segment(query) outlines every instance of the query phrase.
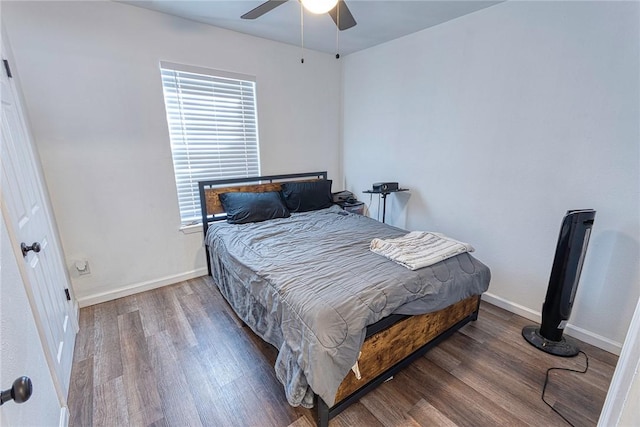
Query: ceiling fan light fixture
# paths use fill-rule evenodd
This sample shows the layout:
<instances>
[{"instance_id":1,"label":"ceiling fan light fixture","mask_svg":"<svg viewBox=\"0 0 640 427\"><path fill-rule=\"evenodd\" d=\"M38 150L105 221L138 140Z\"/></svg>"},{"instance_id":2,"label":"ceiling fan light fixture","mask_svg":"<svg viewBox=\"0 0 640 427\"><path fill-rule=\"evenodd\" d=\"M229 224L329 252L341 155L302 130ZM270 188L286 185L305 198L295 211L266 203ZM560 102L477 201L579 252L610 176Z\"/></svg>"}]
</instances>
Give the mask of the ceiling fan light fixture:
<instances>
[{"instance_id":1,"label":"ceiling fan light fixture","mask_svg":"<svg viewBox=\"0 0 640 427\"><path fill-rule=\"evenodd\" d=\"M310 12L316 14L323 14L328 12L334 8L337 4L339 0L301 0L301 2L306 9Z\"/></svg>"}]
</instances>

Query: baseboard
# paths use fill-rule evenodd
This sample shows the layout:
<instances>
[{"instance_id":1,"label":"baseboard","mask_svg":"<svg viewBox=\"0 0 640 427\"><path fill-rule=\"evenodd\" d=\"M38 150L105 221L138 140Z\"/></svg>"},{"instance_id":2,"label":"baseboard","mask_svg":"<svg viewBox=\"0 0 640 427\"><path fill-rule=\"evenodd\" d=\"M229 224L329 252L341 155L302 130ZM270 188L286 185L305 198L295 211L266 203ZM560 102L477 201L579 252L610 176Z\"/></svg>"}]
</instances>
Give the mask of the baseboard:
<instances>
[{"instance_id":1,"label":"baseboard","mask_svg":"<svg viewBox=\"0 0 640 427\"><path fill-rule=\"evenodd\" d=\"M69 412L67 407L63 406L60 411L59 423L59 427L68 427L69 423Z\"/></svg>"},{"instance_id":2,"label":"baseboard","mask_svg":"<svg viewBox=\"0 0 640 427\"><path fill-rule=\"evenodd\" d=\"M482 299L496 306L523 317L536 323L541 323L541 313L535 311L523 306L512 302L487 292L482 295Z\"/></svg>"},{"instance_id":3,"label":"baseboard","mask_svg":"<svg viewBox=\"0 0 640 427\"><path fill-rule=\"evenodd\" d=\"M78 303L80 307L85 307L117 299L123 297L154 289L187 280L207 275L207 268L203 267L198 269L183 273L169 276L145 282L129 285L105 292L78 298Z\"/></svg>"},{"instance_id":4,"label":"baseboard","mask_svg":"<svg viewBox=\"0 0 640 427\"><path fill-rule=\"evenodd\" d=\"M578 327L570 323L566 325L565 333L570 336L609 352L616 355L620 355L622 344L611 340L602 336ZM541 321L541 313L499 297L490 293L484 293L481 299L487 302L539 324Z\"/></svg>"},{"instance_id":5,"label":"baseboard","mask_svg":"<svg viewBox=\"0 0 640 427\"><path fill-rule=\"evenodd\" d=\"M566 334L570 336L614 354L618 356L620 355L622 347L622 343L615 342L607 338L576 326L569 323L565 330Z\"/></svg>"},{"instance_id":6,"label":"baseboard","mask_svg":"<svg viewBox=\"0 0 640 427\"><path fill-rule=\"evenodd\" d=\"M73 323L75 330L76 334L79 330L79 317L80 307L79 303L76 299L73 303L73 313L75 317L74 318L74 323Z\"/></svg>"}]
</instances>

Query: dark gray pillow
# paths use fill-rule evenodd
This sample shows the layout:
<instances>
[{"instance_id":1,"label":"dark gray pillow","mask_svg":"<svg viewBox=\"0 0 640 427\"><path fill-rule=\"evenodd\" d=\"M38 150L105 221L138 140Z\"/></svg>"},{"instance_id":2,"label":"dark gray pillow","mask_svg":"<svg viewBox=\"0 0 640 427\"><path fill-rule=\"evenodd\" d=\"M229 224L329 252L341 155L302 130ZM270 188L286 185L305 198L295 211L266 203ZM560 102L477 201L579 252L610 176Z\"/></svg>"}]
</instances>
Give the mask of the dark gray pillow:
<instances>
[{"instance_id":1,"label":"dark gray pillow","mask_svg":"<svg viewBox=\"0 0 640 427\"><path fill-rule=\"evenodd\" d=\"M292 212L303 212L327 208L332 205L332 199L331 188L332 180L317 180L319 181L301 182L291 182L282 184L281 189L287 208Z\"/></svg>"},{"instance_id":2,"label":"dark gray pillow","mask_svg":"<svg viewBox=\"0 0 640 427\"><path fill-rule=\"evenodd\" d=\"M242 224L252 222L258 222L278 218L285 218L291 216L283 202L279 192L265 192L261 193L243 192L231 192L219 194L220 201L227 215L227 222L234 224Z\"/></svg>"}]
</instances>

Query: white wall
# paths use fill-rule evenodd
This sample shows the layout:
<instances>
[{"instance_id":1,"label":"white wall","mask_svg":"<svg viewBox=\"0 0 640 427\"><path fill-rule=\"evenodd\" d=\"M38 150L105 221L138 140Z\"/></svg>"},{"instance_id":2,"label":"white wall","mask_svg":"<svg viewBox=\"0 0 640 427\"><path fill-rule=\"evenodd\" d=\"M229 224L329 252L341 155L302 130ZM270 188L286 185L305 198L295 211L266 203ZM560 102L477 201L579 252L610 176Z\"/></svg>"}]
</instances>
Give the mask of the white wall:
<instances>
[{"instance_id":1,"label":"white wall","mask_svg":"<svg viewBox=\"0 0 640 427\"><path fill-rule=\"evenodd\" d=\"M388 196L387 221L408 228L440 231L475 245L477 257L492 269L491 300L538 321L547 286L562 216L568 209L593 208L598 211L568 333L618 353L640 293L639 168L639 8L637 2L506 2L406 37L346 57L344 63L344 171L348 189L358 193L380 180L398 181L412 192Z\"/></svg>"},{"instance_id":2,"label":"white wall","mask_svg":"<svg viewBox=\"0 0 640 427\"><path fill-rule=\"evenodd\" d=\"M77 259L89 259L91 276L71 275L75 292L81 306L207 273L201 232L184 235L181 231L159 70L160 60L230 71L256 76L262 174L268 174L326 170L337 183L342 182L340 154L340 63L331 55L306 51L304 65L300 64L299 48L188 21L128 5L107 1L77 2L2 2L3 21L11 40L36 143L39 149L68 265Z\"/></svg>"}]
</instances>

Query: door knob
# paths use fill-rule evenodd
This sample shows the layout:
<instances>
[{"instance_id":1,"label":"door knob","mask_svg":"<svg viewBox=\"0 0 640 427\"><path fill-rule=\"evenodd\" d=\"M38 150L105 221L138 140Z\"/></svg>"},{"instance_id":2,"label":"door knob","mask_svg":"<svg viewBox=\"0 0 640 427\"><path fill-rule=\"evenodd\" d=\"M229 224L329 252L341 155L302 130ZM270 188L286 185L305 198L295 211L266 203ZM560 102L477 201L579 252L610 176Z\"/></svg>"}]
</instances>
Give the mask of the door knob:
<instances>
[{"instance_id":1,"label":"door knob","mask_svg":"<svg viewBox=\"0 0 640 427\"><path fill-rule=\"evenodd\" d=\"M14 381L12 385L11 389L5 390L0 393L0 406L6 402L13 400L17 403L23 403L27 401L30 397L32 393L33 388L31 378L23 376Z\"/></svg>"},{"instance_id":2,"label":"door knob","mask_svg":"<svg viewBox=\"0 0 640 427\"><path fill-rule=\"evenodd\" d=\"M21 248L23 256L23 257L27 257L26 256L29 251L33 251L37 253L40 252L41 248L40 244L38 242L34 242L31 246L27 246L24 242L22 243L21 244Z\"/></svg>"}]
</instances>

